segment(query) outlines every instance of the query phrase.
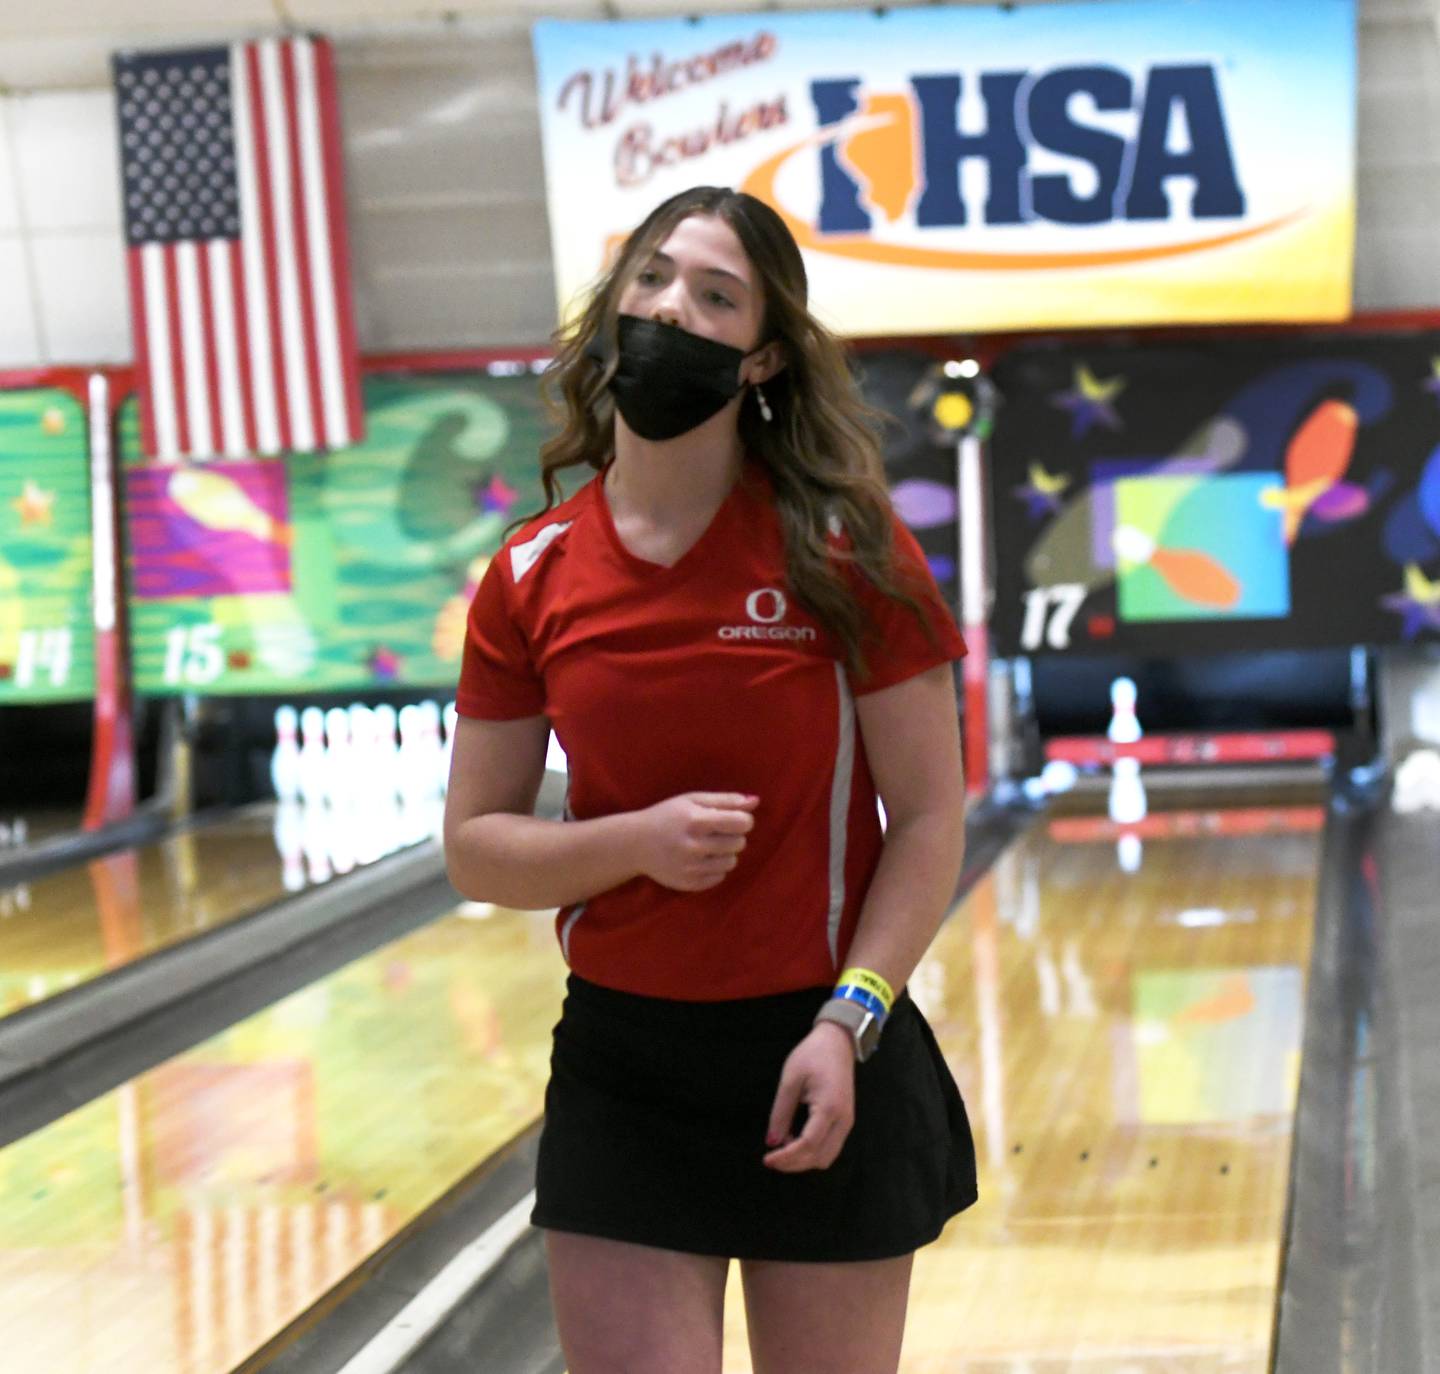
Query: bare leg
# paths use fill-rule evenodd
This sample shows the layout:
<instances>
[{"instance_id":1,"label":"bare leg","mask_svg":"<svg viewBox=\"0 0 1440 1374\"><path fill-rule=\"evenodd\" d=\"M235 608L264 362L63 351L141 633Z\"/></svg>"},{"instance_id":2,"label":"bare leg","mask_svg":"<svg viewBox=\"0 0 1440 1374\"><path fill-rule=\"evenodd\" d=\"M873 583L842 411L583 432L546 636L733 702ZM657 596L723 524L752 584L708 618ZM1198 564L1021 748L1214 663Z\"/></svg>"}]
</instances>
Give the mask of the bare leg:
<instances>
[{"instance_id":1,"label":"bare leg","mask_svg":"<svg viewBox=\"0 0 1440 1374\"><path fill-rule=\"evenodd\" d=\"M913 1255L879 1261L804 1264L743 1260L741 1265L754 1374L895 1374L899 1367Z\"/></svg>"},{"instance_id":2,"label":"bare leg","mask_svg":"<svg viewBox=\"0 0 1440 1374\"><path fill-rule=\"evenodd\" d=\"M553 1308L569 1374L720 1374L727 1259L694 1255L549 1229L545 1235Z\"/></svg>"}]
</instances>

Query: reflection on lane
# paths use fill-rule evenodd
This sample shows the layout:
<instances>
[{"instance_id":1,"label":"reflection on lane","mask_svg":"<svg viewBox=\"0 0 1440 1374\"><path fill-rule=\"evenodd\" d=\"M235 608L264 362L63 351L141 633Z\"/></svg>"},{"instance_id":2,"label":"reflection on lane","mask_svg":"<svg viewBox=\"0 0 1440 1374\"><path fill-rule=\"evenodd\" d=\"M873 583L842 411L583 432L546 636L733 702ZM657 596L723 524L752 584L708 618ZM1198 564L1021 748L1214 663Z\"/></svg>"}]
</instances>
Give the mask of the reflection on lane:
<instances>
[{"instance_id":1,"label":"reflection on lane","mask_svg":"<svg viewBox=\"0 0 1440 1374\"><path fill-rule=\"evenodd\" d=\"M1269 1366L1323 810L1149 814L1140 863L1116 846L1131 829L1088 818L1056 819L1007 853L946 925L911 982L911 994L930 1018L970 1110L980 1164L981 1201L917 1258L903 1369L914 1374L1061 1374L1062 1370L1136 1374L1263 1374ZM750 1370L737 1282L727 1303L727 1374Z\"/></svg>"},{"instance_id":2,"label":"reflection on lane","mask_svg":"<svg viewBox=\"0 0 1440 1374\"><path fill-rule=\"evenodd\" d=\"M260 909L310 885L319 883L438 833L444 805L437 799L421 806L379 805L370 800L352 809L287 805L246 812L227 820L0 889L0 1017Z\"/></svg>"},{"instance_id":3,"label":"reflection on lane","mask_svg":"<svg viewBox=\"0 0 1440 1374\"><path fill-rule=\"evenodd\" d=\"M539 1114L565 972L554 946L552 915L468 907L339 971L0 1152L0 1328L6 1332L6 1369L17 1374L141 1373L225 1374Z\"/></svg>"}]
</instances>

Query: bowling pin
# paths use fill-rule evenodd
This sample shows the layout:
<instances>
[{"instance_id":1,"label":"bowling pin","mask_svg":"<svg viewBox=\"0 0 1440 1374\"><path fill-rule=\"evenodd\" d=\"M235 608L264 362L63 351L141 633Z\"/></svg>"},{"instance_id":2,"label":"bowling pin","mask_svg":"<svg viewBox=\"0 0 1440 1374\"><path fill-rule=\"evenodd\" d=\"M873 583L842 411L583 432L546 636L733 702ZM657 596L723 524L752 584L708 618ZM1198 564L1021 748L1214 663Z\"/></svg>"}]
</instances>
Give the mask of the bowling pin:
<instances>
[{"instance_id":1,"label":"bowling pin","mask_svg":"<svg viewBox=\"0 0 1440 1374\"><path fill-rule=\"evenodd\" d=\"M1115 760L1108 799L1108 809L1111 820L1120 825L1132 825L1144 820L1148 812L1148 804L1138 759L1128 757L1122 757Z\"/></svg>"},{"instance_id":2,"label":"bowling pin","mask_svg":"<svg viewBox=\"0 0 1440 1374\"><path fill-rule=\"evenodd\" d=\"M392 800L398 797L400 791L398 774L399 766L396 710L390 703L381 703L374 709L373 720L375 735L375 766L377 773L377 784L381 790L388 793Z\"/></svg>"},{"instance_id":3,"label":"bowling pin","mask_svg":"<svg viewBox=\"0 0 1440 1374\"><path fill-rule=\"evenodd\" d=\"M292 705L282 705L275 710L277 743L271 759L271 777L276 797L282 802L295 802L300 796L301 757L298 736L299 715Z\"/></svg>"},{"instance_id":4,"label":"bowling pin","mask_svg":"<svg viewBox=\"0 0 1440 1374\"><path fill-rule=\"evenodd\" d=\"M375 762L377 752L373 711L364 703L352 703L347 710L350 736L352 793L351 806L363 810L379 789Z\"/></svg>"},{"instance_id":5,"label":"bowling pin","mask_svg":"<svg viewBox=\"0 0 1440 1374\"><path fill-rule=\"evenodd\" d=\"M275 811L273 830L276 847L282 862L282 882L286 892L300 891L306 884L304 861L303 832L304 827L303 808L295 797L281 799Z\"/></svg>"},{"instance_id":6,"label":"bowling pin","mask_svg":"<svg viewBox=\"0 0 1440 1374\"><path fill-rule=\"evenodd\" d=\"M349 705L346 709L355 770L364 786L368 786L371 781L370 773L371 723L373 713L367 704L357 702Z\"/></svg>"},{"instance_id":7,"label":"bowling pin","mask_svg":"<svg viewBox=\"0 0 1440 1374\"><path fill-rule=\"evenodd\" d=\"M441 734L442 713L438 704L431 700L421 701L418 708L421 725L421 745L426 767L431 779L428 795L443 795L448 781L446 770L448 765Z\"/></svg>"},{"instance_id":8,"label":"bowling pin","mask_svg":"<svg viewBox=\"0 0 1440 1374\"><path fill-rule=\"evenodd\" d=\"M325 775L324 790L325 796L332 806L343 806L350 795L354 779L348 712L344 708L334 707L325 713Z\"/></svg>"},{"instance_id":9,"label":"bowling pin","mask_svg":"<svg viewBox=\"0 0 1440 1374\"><path fill-rule=\"evenodd\" d=\"M400 800L394 791L385 791L371 801L374 817L373 823L379 840L381 855L393 853L407 843L404 832L405 820Z\"/></svg>"},{"instance_id":10,"label":"bowling pin","mask_svg":"<svg viewBox=\"0 0 1440 1374\"><path fill-rule=\"evenodd\" d=\"M311 883L318 884L330 880L332 872L327 843L328 814L322 802L318 800L312 803L308 801L302 808L301 823L301 844L305 859L308 878Z\"/></svg>"},{"instance_id":11,"label":"bowling pin","mask_svg":"<svg viewBox=\"0 0 1440 1374\"><path fill-rule=\"evenodd\" d=\"M385 822L388 799L371 787L355 797L347 818L352 832L355 858L361 866L373 863L388 852L389 832Z\"/></svg>"},{"instance_id":12,"label":"bowling pin","mask_svg":"<svg viewBox=\"0 0 1440 1374\"><path fill-rule=\"evenodd\" d=\"M398 714L399 742L398 756L399 792L409 808L413 808L419 797L423 796L428 787L429 780L421 751L418 711L414 704L402 706Z\"/></svg>"},{"instance_id":13,"label":"bowling pin","mask_svg":"<svg viewBox=\"0 0 1440 1374\"><path fill-rule=\"evenodd\" d=\"M1137 742L1144 736L1136 712L1137 687L1133 680L1127 677L1121 677L1114 680L1111 685L1112 716L1107 732L1108 739L1114 743L1129 744Z\"/></svg>"},{"instance_id":14,"label":"bowling pin","mask_svg":"<svg viewBox=\"0 0 1440 1374\"><path fill-rule=\"evenodd\" d=\"M331 867L337 875L347 874L355 868L358 861L357 846L357 813L361 808L348 803L342 794L339 802L321 811L325 850Z\"/></svg>"},{"instance_id":15,"label":"bowling pin","mask_svg":"<svg viewBox=\"0 0 1440 1374\"><path fill-rule=\"evenodd\" d=\"M299 776L300 795L307 807L318 807L323 804L326 784L326 763L324 729L324 715L319 707L309 706L300 714L301 742Z\"/></svg>"},{"instance_id":16,"label":"bowling pin","mask_svg":"<svg viewBox=\"0 0 1440 1374\"><path fill-rule=\"evenodd\" d=\"M1143 858L1143 843L1137 834L1130 832L1121 835L1117 842L1117 863L1123 873L1133 875L1141 869Z\"/></svg>"}]
</instances>

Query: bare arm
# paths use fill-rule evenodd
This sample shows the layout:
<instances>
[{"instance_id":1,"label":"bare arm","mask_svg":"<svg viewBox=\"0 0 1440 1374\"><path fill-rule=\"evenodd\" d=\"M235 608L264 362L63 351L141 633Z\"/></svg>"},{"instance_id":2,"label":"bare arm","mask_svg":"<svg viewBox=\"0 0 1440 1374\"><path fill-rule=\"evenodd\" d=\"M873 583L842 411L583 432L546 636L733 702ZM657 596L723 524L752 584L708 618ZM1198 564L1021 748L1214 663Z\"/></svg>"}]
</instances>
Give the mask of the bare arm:
<instances>
[{"instance_id":1,"label":"bare arm","mask_svg":"<svg viewBox=\"0 0 1440 1374\"><path fill-rule=\"evenodd\" d=\"M871 770L887 815L886 840L843 966L863 967L881 975L898 993L930 945L947 909L962 867L964 840L964 788L957 705L952 670L946 663L895 685L857 699L857 714ZM848 1032L832 1022L821 1022L787 1058L771 1113L764 1164L783 1173L830 1167L853 1124L854 1049ZM798 1139L790 1134L795 1111L802 1099L810 1108L810 1118Z\"/></svg>"},{"instance_id":2,"label":"bare arm","mask_svg":"<svg viewBox=\"0 0 1440 1374\"><path fill-rule=\"evenodd\" d=\"M857 714L871 768L887 817L886 841L844 964L877 971L898 993L924 955L948 909L962 867L964 851L965 794L956 696L951 665L947 663L885 690L857 698Z\"/></svg>"},{"instance_id":3,"label":"bare arm","mask_svg":"<svg viewBox=\"0 0 1440 1374\"><path fill-rule=\"evenodd\" d=\"M588 820L560 822L536 818L532 813L543 775L549 725L544 715L509 721L457 720L444 824L444 848L448 878L461 895L519 909L558 907L581 901L642 875L678 890L696 891L717 885L735 864L753 820L749 812L755 801L728 794L688 793L645 809Z\"/></svg>"}]
</instances>

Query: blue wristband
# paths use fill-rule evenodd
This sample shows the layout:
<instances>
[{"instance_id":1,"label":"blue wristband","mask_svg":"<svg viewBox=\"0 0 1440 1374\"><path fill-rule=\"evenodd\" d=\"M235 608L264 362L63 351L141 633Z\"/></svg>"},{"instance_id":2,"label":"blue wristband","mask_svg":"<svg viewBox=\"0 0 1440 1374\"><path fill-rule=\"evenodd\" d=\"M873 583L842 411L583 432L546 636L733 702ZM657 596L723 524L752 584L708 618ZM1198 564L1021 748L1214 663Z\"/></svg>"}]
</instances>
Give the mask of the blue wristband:
<instances>
[{"instance_id":1,"label":"blue wristband","mask_svg":"<svg viewBox=\"0 0 1440 1374\"><path fill-rule=\"evenodd\" d=\"M869 1010L881 1021L886 1020L887 1013L884 1004L880 998L866 989L852 984L837 987L831 997L855 1002Z\"/></svg>"}]
</instances>

